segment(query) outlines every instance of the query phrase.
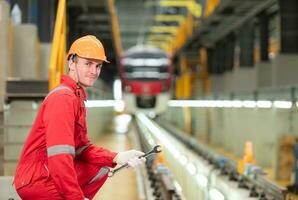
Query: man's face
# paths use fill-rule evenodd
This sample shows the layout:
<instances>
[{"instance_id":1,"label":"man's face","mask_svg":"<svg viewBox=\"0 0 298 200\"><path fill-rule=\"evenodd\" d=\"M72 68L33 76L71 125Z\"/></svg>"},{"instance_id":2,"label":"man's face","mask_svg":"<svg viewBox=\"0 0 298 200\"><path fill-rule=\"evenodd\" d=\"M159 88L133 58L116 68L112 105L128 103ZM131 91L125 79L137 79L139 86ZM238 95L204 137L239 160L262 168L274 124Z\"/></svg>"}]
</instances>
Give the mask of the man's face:
<instances>
[{"instance_id":1,"label":"man's face","mask_svg":"<svg viewBox=\"0 0 298 200\"><path fill-rule=\"evenodd\" d=\"M79 57L78 56L76 60L77 64L77 69L79 80L80 83L85 87L89 87L93 86L99 75L101 70L102 64L103 66L103 61L99 60L91 59L87 59ZM71 71L73 71L75 73L75 62L71 62L70 65ZM75 77L74 75L75 80L77 80L77 78L75 74L74 73Z\"/></svg>"}]
</instances>

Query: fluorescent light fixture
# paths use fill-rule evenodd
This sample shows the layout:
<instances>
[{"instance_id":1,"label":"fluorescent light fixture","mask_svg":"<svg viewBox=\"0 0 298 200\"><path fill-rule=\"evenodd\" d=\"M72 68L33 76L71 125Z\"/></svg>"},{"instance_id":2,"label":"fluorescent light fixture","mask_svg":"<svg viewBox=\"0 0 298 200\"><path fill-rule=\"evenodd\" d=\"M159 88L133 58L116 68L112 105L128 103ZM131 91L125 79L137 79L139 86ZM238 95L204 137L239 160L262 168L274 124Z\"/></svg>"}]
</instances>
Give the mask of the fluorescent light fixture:
<instances>
[{"instance_id":1,"label":"fluorescent light fixture","mask_svg":"<svg viewBox=\"0 0 298 200\"><path fill-rule=\"evenodd\" d=\"M124 101L120 100L115 100L114 103L114 110L117 112L123 112L125 108L125 104Z\"/></svg>"},{"instance_id":2,"label":"fluorescent light fixture","mask_svg":"<svg viewBox=\"0 0 298 200\"><path fill-rule=\"evenodd\" d=\"M171 33L176 34L178 27L176 26L153 26L150 28L150 32L153 33Z\"/></svg>"},{"instance_id":3,"label":"fluorescent light fixture","mask_svg":"<svg viewBox=\"0 0 298 200\"><path fill-rule=\"evenodd\" d=\"M172 107L208 107L208 101L200 100L170 100L168 103L169 106Z\"/></svg>"},{"instance_id":4,"label":"fluorescent light fixture","mask_svg":"<svg viewBox=\"0 0 298 200\"><path fill-rule=\"evenodd\" d=\"M286 109L290 109L292 106L292 102L290 101L274 101L273 103L274 107L279 108Z\"/></svg>"},{"instance_id":5,"label":"fluorescent light fixture","mask_svg":"<svg viewBox=\"0 0 298 200\"><path fill-rule=\"evenodd\" d=\"M242 101L238 100L233 100L232 103L232 107L237 108L241 108L243 106Z\"/></svg>"},{"instance_id":6,"label":"fluorescent light fixture","mask_svg":"<svg viewBox=\"0 0 298 200\"><path fill-rule=\"evenodd\" d=\"M277 108L281 108L288 109L292 107L293 105L291 101L274 101L274 102L266 100L257 100L259 101L246 100L240 101L242 100L171 100L167 103L169 107L200 107L204 108L208 107L223 108L243 108L241 107L248 108L257 108L255 107L262 108L270 108L273 106ZM296 106L298 107L298 102L296 102Z\"/></svg>"},{"instance_id":7,"label":"fluorescent light fixture","mask_svg":"<svg viewBox=\"0 0 298 200\"><path fill-rule=\"evenodd\" d=\"M208 183L208 179L206 178L207 177L201 174L197 174L196 179L197 182L199 186L203 188L207 187Z\"/></svg>"},{"instance_id":8,"label":"fluorescent light fixture","mask_svg":"<svg viewBox=\"0 0 298 200\"><path fill-rule=\"evenodd\" d=\"M190 175L195 175L196 171L197 171L196 166L192 163L188 163L186 168L187 168L188 171Z\"/></svg>"},{"instance_id":9,"label":"fluorescent light fixture","mask_svg":"<svg viewBox=\"0 0 298 200\"><path fill-rule=\"evenodd\" d=\"M173 36L169 35L165 36L167 35L156 34L152 34L148 36L148 40L147 40L148 42L152 41L153 43L156 42L164 41L167 42L171 42L173 40Z\"/></svg>"},{"instance_id":10,"label":"fluorescent light fixture","mask_svg":"<svg viewBox=\"0 0 298 200\"><path fill-rule=\"evenodd\" d=\"M88 100L86 101L85 102L85 106L88 107L114 107L117 101L113 100Z\"/></svg>"},{"instance_id":11,"label":"fluorescent light fixture","mask_svg":"<svg viewBox=\"0 0 298 200\"><path fill-rule=\"evenodd\" d=\"M253 101L247 100L242 102L243 107L248 108L255 108L257 106L256 101Z\"/></svg>"},{"instance_id":12,"label":"fluorescent light fixture","mask_svg":"<svg viewBox=\"0 0 298 200\"><path fill-rule=\"evenodd\" d=\"M217 101L215 100L211 100L203 103L207 103L207 106L210 107L216 107L217 105Z\"/></svg>"},{"instance_id":13,"label":"fluorescent light fixture","mask_svg":"<svg viewBox=\"0 0 298 200\"><path fill-rule=\"evenodd\" d=\"M181 15L156 15L155 18L156 21L178 21L180 23L184 21L185 21L185 16Z\"/></svg>"},{"instance_id":14,"label":"fluorescent light fixture","mask_svg":"<svg viewBox=\"0 0 298 200\"><path fill-rule=\"evenodd\" d=\"M214 188L213 188L209 191L209 195L211 199L212 200L224 200L225 199L223 194L218 190Z\"/></svg>"},{"instance_id":15,"label":"fluorescent light fixture","mask_svg":"<svg viewBox=\"0 0 298 200\"><path fill-rule=\"evenodd\" d=\"M196 17L200 17L202 14L202 8L201 4L200 4L193 0L174 0L176 1L168 0L162 0L164 1L159 1L159 5L162 7L187 7L191 14L195 16Z\"/></svg>"},{"instance_id":16,"label":"fluorescent light fixture","mask_svg":"<svg viewBox=\"0 0 298 200\"><path fill-rule=\"evenodd\" d=\"M258 100L256 103L258 108L271 108L272 106L272 102L270 101L262 100Z\"/></svg>"},{"instance_id":17,"label":"fluorescent light fixture","mask_svg":"<svg viewBox=\"0 0 298 200\"><path fill-rule=\"evenodd\" d=\"M122 88L121 81L118 79L116 79L113 84L113 89L114 99L117 100L121 100L122 98Z\"/></svg>"},{"instance_id":18,"label":"fluorescent light fixture","mask_svg":"<svg viewBox=\"0 0 298 200\"><path fill-rule=\"evenodd\" d=\"M233 105L231 101L227 100L223 100L223 104L224 106L222 107L229 108L233 107Z\"/></svg>"}]
</instances>

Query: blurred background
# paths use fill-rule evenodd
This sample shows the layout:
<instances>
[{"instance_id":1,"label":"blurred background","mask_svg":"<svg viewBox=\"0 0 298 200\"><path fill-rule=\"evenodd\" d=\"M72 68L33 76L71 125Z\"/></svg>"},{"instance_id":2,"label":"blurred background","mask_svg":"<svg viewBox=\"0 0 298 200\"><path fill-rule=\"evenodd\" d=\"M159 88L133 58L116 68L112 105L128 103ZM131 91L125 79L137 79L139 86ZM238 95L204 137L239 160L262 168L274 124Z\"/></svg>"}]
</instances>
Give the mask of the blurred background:
<instances>
[{"instance_id":1,"label":"blurred background","mask_svg":"<svg viewBox=\"0 0 298 200\"><path fill-rule=\"evenodd\" d=\"M146 164L136 171L124 170L108 180L95 199L135 199L240 200L253 199L264 200L297 199L298 185L298 23L298 0L70 0L0 0L0 184L0 199L19 199L11 184L20 153L44 97L59 83L61 75L67 73L66 53L73 40L85 35L95 35L103 44L110 63L105 64L95 86L87 90L89 99L86 104L89 137L93 143L115 151L122 151L133 148L146 152L159 143L164 151L148 158Z\"/></svg>"}]
</instances>

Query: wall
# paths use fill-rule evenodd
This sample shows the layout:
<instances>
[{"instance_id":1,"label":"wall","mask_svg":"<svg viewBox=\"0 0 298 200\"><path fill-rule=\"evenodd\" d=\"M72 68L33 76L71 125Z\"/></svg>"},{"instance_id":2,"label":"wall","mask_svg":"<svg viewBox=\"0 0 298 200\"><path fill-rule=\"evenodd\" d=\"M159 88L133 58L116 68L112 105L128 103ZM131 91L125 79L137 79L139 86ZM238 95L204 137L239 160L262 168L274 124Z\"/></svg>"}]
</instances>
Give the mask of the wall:
<instances>
[{"instance_id":1,"label":"wall","mask_svg":"<svg viewBox=\"0 0 298 200\"><path fill-rule=\"evenodd\" d=\"M249 140L253 142L254 154L257 164L263 167L273 167L278 161L277 155L280 137L285 134L290 135L298 135L298 111L295 107L294 109L258 108L192 108L194 124L192 132L196 135L193 136L200 141L209 141L211 145L215 145L220 148L232 153L239 158L243 156L244 150L244 145L245 141ZM176 126L183 130L185 126L182 119L184 114L181 108L176 108L170 107L167 113L162 116L163 119L169 121Z\"/></svg>"},{"instance_id":2,"label":"wall","mask_svg":"<svg viewBox=\"0 0 298 200\"><path fill-rule=\"evenodd\" d=\"M7 105L4 114L4 164L4 175L10 176L14 175L15 169L24 143L30 131L32 125L37 114L40 104L33 101L14 101ZM113 113L111 108L94 108L90 109L87 109L87 122L89 137L92 142L96 142L99 138L101 134L105 132L105 128L109 123L113 117Z\"/></svg>"}]
</instances>

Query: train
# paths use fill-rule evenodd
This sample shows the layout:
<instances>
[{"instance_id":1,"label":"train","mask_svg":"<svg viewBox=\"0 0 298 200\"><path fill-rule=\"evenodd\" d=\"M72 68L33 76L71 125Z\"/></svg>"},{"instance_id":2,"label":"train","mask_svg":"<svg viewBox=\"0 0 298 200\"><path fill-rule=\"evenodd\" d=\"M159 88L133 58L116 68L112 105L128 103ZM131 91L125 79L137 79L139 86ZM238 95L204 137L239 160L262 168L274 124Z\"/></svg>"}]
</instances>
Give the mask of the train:
<instances>
[{"instance_id":1,"label":"train","mask_svg":"<svg viewBox=\"0 0 298 200\"><path fill-rule=\"evenodd\" d=\"M125 105L126 111L131 114L141 113L158 115L166 111L168 106L168 101L171 96L171 89L172 75L173 71L172 66L171 56L164 51L156 47L148 45L138 45L127 49L129 50L124 51L120 59L119 71L119 75L122 82L122 92Z\"/></svg>"}]
</instances>

